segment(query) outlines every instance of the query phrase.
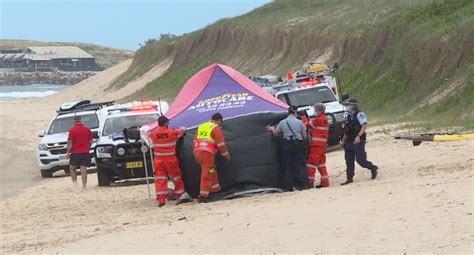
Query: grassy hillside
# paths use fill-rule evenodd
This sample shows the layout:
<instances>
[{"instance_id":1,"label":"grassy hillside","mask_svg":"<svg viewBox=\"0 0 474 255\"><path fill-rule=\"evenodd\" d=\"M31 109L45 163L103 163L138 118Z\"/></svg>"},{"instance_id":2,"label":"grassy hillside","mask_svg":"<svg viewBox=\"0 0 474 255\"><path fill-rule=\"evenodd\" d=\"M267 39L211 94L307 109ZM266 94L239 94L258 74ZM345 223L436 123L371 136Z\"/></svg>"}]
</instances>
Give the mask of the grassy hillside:
<instances>
[{"instance_id":1,"label":"grassy hillside","mask_svg":"<svg viewBox=\"0 0 474 255\"><path fill-rule=\"evenodd\" d=\"M128 50L116 49L108 47L92 44L83 43L65 42L46 42L27 40L10 40L0 39L0 47L7 47L24 48L32 46L77 46L96 57L98 64L104 67L108 68L122 61L133 57L134 53Z\"/></svg>"},{"instance_id":2,"label":"grassy hillside","mask_svg":"<svg viewBox=\"0 0 474 255\"><path fill-rule=\"evenodd\" d=\"M149 41L137 51L132 66L117 82L117 86L142 74L164 59L170 57L174 59L173 65L164 76L148 84L144 90L132 97L158 96L172 98L191 75L201 68L215 62L227 64L246 74L285 73L289 69L298 70L306 61L315 60L330 63L338 62L341 67L340 74L342 90L361 100L364 109L371 115L387 121L428 121L436 126L457 125L474 128L473 96L474 78L474 0L401 0L397 1L383 0L336 1L308 0L278 0L242 16L221 20L201 30L180 37Z\"/></svg>"}]
</instances>

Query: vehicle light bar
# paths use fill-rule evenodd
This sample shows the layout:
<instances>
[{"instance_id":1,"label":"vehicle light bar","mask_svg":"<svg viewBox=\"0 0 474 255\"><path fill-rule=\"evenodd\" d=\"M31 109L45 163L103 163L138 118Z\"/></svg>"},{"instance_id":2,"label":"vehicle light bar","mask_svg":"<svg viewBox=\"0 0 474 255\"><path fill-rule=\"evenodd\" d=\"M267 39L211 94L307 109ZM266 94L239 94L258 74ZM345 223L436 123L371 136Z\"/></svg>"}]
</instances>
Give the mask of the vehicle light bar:
<instances>
[{"instance_id":1,"label":"vehicle light bar","mask_svg":"<svg viewBox=\"0 0 474 255\"><path fill-rule=\"evenodd\" d=\"M148 102L143 102L133 103L131 110L134 111L152 110L155 110L159 107L155 104L154 104L150 101Z\"/></svg>"}]
</instances>

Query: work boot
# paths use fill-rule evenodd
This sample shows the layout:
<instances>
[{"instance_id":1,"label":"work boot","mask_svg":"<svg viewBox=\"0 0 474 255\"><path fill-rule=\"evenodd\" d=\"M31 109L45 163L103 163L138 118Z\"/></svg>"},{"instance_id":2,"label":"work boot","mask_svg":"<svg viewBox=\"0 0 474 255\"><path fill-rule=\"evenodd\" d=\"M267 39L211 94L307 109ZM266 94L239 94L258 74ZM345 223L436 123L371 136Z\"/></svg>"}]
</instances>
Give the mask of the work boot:
<instances>
[{"instance_id":1,"label":"work boot","mask_svg":"<svg viewBox=\"0 0 474 255\"><path fill-rule=\"evenodd\" d=\"M353 182L353 180L346 180L345 182L341 183L341 185L345 185L349 184Z\"/></svg>"},{"instance_id":2,"label":"work boot","mask_svg":"<svg viewBox=\"0 0 474 255\"><path fill-rule=\"evenodd\" d=\"M182 204L183 203L192 202L193 199L192 198L188 193L184 192L177 200L176 205Z\"/></svg>"},{"instance_id":3,"label":"work boot","mask_svg":"<svg viewBox=\"0 0 474 255\"><path fill-rule=\"evenodd\" d=\"M376 179L378 172L378 166L374 165L373 166L370 170L371 170L371 179Z\"/></svg>"},{"instance_id":4,"label":"work boot","mask_svg":"<svg viewBox=\"0 0 474 255\"><path fill-rule=\"evenodd\" d=\"M211 202L208 197L200 197L202 198L198 198L199 203L206 203Z\"/></svg>"},{"instance_id":5,"label":"work boot","mask_svg":"<svg viewBox=\"0 0 474 255\"><path fill-rule=\"evenodd\" d=\"M176 200L176 199L173 189L168 188L167 193L167 200L169 201Z\"/></svg>"}]
</instances>

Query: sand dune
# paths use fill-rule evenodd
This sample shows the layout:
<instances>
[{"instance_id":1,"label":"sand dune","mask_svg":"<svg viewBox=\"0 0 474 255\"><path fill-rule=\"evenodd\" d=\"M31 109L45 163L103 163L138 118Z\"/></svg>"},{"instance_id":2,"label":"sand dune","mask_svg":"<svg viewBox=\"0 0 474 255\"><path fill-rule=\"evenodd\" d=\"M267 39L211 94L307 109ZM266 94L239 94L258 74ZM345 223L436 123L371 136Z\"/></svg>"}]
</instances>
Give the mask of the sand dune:
<instances>
[{"instance_id":1,"label":"sand dune","mask_svg":"<svg viewBox=\"0 0 474 255\"><path fill-rule=\"evenodd\" d=\"M166 59L135 80L132 81L125 86L117 90L109 89L109 85L121 74L126 71L131 64L132 60L125 61L101 73L71 87L51 96L37 101L43 103L48 104L52 102L59 102L73 101L82 98L80 97L89 99L93 101L112 101L121 99L131 95L137 91L141 90L145 85L164 74L172 64L172 59Z\"/></svg>"}]
</instances>

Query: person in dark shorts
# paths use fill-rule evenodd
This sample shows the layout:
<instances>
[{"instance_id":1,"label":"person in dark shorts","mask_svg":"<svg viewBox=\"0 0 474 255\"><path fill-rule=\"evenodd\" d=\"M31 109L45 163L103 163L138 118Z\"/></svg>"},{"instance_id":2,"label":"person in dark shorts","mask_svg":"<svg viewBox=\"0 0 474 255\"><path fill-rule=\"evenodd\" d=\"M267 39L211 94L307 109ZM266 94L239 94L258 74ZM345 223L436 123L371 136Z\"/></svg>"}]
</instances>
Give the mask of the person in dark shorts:
<instances>
[{"instance_id":1,"label":"person in dark shorts","mask_svg":"<svg viewBox=\"0 0 474 255\"><path fill-rule=\"evenodd\" d=\"M76 170L79 166L81 172L82 186L84 190L86 189L87 179L87 167L90 167L91 161L91 157L89 151L92 141L93 136L91 131L88 127L84 126L81 120L81 116L74 116L74 125L69 131L68 137L67 152L67 156L70 161L70 172L71 178L75 187L77 187L77 183Z\"/></svg>"}]
</instances>

